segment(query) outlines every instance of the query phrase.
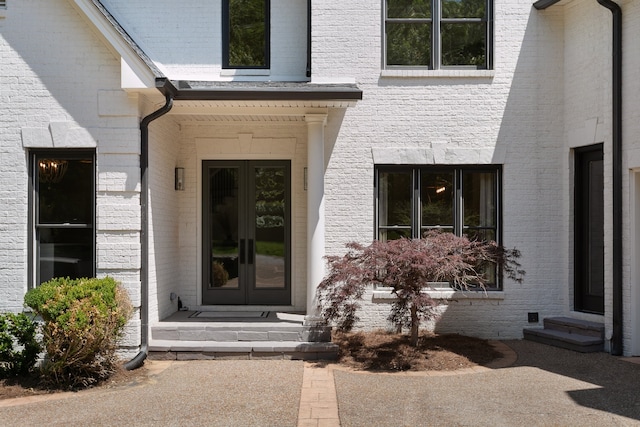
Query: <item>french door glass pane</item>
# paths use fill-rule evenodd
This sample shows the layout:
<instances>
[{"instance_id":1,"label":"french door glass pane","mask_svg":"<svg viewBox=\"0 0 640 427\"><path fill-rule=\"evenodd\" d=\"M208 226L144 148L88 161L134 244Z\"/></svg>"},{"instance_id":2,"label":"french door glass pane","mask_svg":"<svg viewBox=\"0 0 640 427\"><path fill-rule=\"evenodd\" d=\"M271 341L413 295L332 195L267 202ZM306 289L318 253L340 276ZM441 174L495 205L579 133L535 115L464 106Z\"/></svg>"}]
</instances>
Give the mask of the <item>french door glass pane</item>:
<instances>
[{"instance_id":1,"label":"french door glass pane","mask_svg":"<svg viewBox=\"0 0 640 427\"><path fill-rule=\"evenodd\" d=\"M588 236L588 266L589 272L587 282L587 286L589 295L600 297L604 297L604 249L605 245L603 229L601 224L604 224L604 205L602 196L602 192L604 187L603 174L603 160L594 160L588 163L588 184L589 192L587 206L588 204L587 220L589 225ZM599 226L592 225L597 223Z\"/></svg>"},{"instance_id":2,"label":"french door glass pane","mask_svg":"<svg viewBox=\"0 0 640 427\"><path fill-rule=\"evenodd\" d=\"M421 218L422 232L433 228L437 228L451 232L454 230L454 207L455 203L454 198L454 176L453 172L428 172L423 170L421 174Z\"/></svg>"},{"instance_id":3,"label":"french door glass pane","mask_svg":"<svg viewBox=\"0 0 640 427\"><path fill-rule=\"evenodd\" d=\"M238 277L239 250L238 231L239 204L238 191L239 170L235 168L211 168L209 175L210 182L211 230L211 278L209 286L215 288L238 288L239 284Z\"/></svg>"},{"instance_id":4,"label":"french door glass pane","mask_svg":"<svg viewBox=\"0 0 640 427\"><path fill-rule=\"evenodd\" d=\"M256 279L255 284L256 288L282 288L286 287L285 272L285 259L286 202L285 169L281 167L255 167L255 269Z\"/></svg>"},{"instance_id":5,"label":"french door glass pane","mask_svg":"<svg viewBox=\"0 0 640 427\"><path fill-rule=\"evenodd\" d=\"M384 241L390 239L398 238L402 236L407 237L411 237L412 212L412 172L393 172L381 171L379 174L378 214L379 222L379 239Z\"/></svg>"}]
</instances>

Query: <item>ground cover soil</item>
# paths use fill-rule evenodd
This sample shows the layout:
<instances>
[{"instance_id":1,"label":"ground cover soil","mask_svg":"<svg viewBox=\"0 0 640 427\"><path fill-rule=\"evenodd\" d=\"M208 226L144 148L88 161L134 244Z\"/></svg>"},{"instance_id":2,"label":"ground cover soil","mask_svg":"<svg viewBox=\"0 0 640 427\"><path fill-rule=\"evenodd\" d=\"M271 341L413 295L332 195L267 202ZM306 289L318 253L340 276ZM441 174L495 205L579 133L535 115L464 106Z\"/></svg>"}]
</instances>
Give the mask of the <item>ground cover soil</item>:
<instances>
[{"instance_id":1,"label":"ground cover soil","mask_svg":"<svg viewBox=\"0 0 640 427\"><path fill-rule=\"evenodd\" d=\"M64 390L48 387L43 384L38 375L35 373L30 376L26 376L6 379L0 379L0 400L14 398L57 393L69 390ZM109 388L131 384L145 380L148 376L148 371L144 366L138 369L131 371L126 371L123 366L119 366L115 373L109 379L88 387L91 388Z\"/></svg>"},{"instance_id":2,"label":"ground cover soil","mask_svg":"<svg viewBox=\"0 0 640 427\"><path fill-rule=\"evenodd\" d=\"M501 353L495 350L488 341L476 338L454 334L445 334L441 335L425 332L420 335L417 346L412 346L407 335L398 334L381 331L368 332L334 333L333 340L340 348L338 363L357 370L382 371L392 372L403 371L451 371L485 365L501 357Z\"/></svg>"}]
</instances>

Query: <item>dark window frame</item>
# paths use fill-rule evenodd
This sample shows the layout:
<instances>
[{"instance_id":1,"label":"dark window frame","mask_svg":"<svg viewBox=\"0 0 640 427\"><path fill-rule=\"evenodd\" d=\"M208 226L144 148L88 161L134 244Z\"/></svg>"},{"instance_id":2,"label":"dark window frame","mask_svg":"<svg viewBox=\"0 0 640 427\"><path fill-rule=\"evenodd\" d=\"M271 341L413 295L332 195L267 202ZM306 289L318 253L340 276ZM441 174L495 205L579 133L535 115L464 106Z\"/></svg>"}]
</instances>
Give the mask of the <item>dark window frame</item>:
<instances>
[{"instance_id":1,"label":"dark window frame","mask_svg":"<svg viewBox=\"0 0 640 427\"><path fill-rule=\"evenodd\" d=\"M430 17L406 18L388 18L388 0L383 0L383 29L382 34L383 40L382 47L383 69L417 69L440 70L470 69L489 70L493 69L494 36L493 32L494 0L485 0L485 15L481 18L442 18L441 0L430 0L431 4ZM442 65L443 60L442 53L442 35L441 30L442 24L472 24L475 23L485 23L485 60L483 65ZM430 63L417 65L388 64L387 23L397 24L426 25L431 25L430 56Z\"/></svg>"},{"instance_id":2,"label":"dark window frame","mask_svg":"<svg viewBox=\"0 0 640 427\"><path fill-rule=\"evenodd\" d=\"M96 153L94 149L33 149L28 152L29 165L28 172L29 197L28 201L29 223L29 237L28 254L29 258L28 269L28 288L31 289L41 284L40 275L39 231L43 229L82 230L91 229L91 244L92 252L90 257L92 277L96 276L96 192ZM40 192L40 184L37 171L40 159L73 160L79 160L83 159L90 160L92 169L91 178L91 208L90 219L91 223L47 222L41 222L39 214Z\"/></svg>"},{"instance_id":3,"label":"dark window frame","mask_svg":"<svg viewBox=\"0 0 640 427\"><path fill-rule=\"evenodd\" d=\"M374 240L380 240L383 232L408 230L406 226L397 227L393 225L381 226L380 212L381 208L381 172L402 173L409 173L412 186L410 206L411 217L410 224L410 238L419 238L425 229L440 229L444 231L452 229L448 226L431 225L426 227L422 224L421 179L421 174L425 172L430 173L453 173L453 233L459 236L469 230L491 230L495 236L495 241L500 245L502 241L502 221L503 217L502 206L502 165L398 165L376 164L374 170ZM469 227L464 224L464 175L470 173L490 173L494 175L494 218L495 226L485 226ZM488 290L502 290L502 271L496 271L496 283L487 287Z\"/></svg>"},{"instance_id":4,"label":"dark window frame","mask_svg":"<svg viewBox=\"0 0 640 427\"><path fill-rule=\"evenodd\" d=\"M264 56L265 64L261 66L249 65L236 65L230 64L230 45L231 41L230 32L230 13L231 15L230 4L231 0L222 0L222 69L270 69L270 28L271 0L264 0L265 16L264 27L265 25Z\"/></svg>"}]
</instances>

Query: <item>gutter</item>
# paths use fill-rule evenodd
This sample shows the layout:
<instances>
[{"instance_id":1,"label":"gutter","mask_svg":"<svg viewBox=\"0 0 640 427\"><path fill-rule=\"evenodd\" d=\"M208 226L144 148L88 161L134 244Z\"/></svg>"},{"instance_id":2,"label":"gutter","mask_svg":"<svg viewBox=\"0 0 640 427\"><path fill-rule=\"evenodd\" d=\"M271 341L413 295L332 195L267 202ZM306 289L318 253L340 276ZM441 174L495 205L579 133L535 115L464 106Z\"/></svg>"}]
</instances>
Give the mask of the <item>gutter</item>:
<instances>
[{"instance_id":1,"label":"gutter","mask_svg":"<svg viewBox=\"0 0 640 427\"><path fill-rule=\"evenodd\" d=\"M596 0L600 5L610 10L612 14L612 46L612 179L613 224L612 261L613 288L612 309L612 318L613 328L611 340L611 354L618 356L623 354L623 215L623 196L622 145L622 11L619 5L611 0ZM542 10L559 2L561 0L538 0L533 6L538 10Z\"/></svg>"},{"instance_id":2,"label":"gutter","mask_svg":"<svg viewBox=\"0 0 640 427\"><path fill-rule=\"evenodd\" d=\"M149 291L148 274L148 256L149 252L148 237L148 193L149 185L148 180L149 134L148 128L150 123L169 112L173 106L173 101L175 94L175 88L167 78L156 78L156 88L160 90L165 96L165 105L143 118L140 124L141 138L140 164L141 180L141 192L140 196L141 212L141 231L140 235L141 249L141 265L140 270L141 292L141 304L140 308L141 326L141 345L140 352L132 359L124 364L125 370L133 370L141 367L148 354L148 344L149 340L148 333L149 322L148 295Z\"/></svg>"},{"instance_id":3,"label":"gutter","mask_svg":"<svg viewBox=\"0 0 640 427\"><path fill-rule=\"evenodd\" d=\"M312 35L311 31L312 27L312 0L307 0L307 57L306 76L310 79L312 76L311 64L312 58L312 54L311 50L312 46Z\"/></svg>"}]
</instances>

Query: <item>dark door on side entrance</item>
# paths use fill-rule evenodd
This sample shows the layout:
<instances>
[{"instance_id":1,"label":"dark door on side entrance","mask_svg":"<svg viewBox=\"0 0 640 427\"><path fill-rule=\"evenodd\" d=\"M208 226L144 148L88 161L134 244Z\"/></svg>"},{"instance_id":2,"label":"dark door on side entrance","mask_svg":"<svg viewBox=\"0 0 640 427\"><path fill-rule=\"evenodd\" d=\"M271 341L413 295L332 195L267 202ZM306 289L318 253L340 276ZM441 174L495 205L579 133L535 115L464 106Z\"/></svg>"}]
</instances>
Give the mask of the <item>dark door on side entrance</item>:
<instances>
[{"instance_id":1,"label":"dark door on side entrance","mask_svg":"<svg viewBox=\"0 0 640 427\"><path fill-rule=\"evenodd\" d=\"M203 305L221 305L266 304L289 305L291 300L290 279L290 161L203 161L203 168Z\"/></svg>"},{"instance_id":2,"label":"dark door on side entrance","mask_svg":"<svg viewBox=\"0 0 640 427\"><path fill-rule=\"evenodd\" d=\"M575 309L579 311L604 314L604 200L603 157L602 144L592 146L576 150L575 161L575 294Z\"/></svg>"}]
</instances>

